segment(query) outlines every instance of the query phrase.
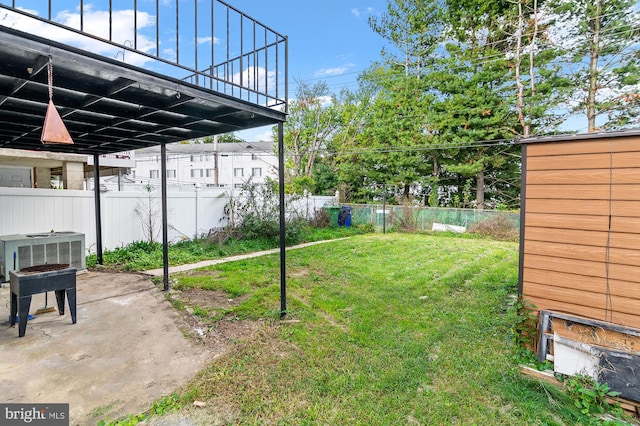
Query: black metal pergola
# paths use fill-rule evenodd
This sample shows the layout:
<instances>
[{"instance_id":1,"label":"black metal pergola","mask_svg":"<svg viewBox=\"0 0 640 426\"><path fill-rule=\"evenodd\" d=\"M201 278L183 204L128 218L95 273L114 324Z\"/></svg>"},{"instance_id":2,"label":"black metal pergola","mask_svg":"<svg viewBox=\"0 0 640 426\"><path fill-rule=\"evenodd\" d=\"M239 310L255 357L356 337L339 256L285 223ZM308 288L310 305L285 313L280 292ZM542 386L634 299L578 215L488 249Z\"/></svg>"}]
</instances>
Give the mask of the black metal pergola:
<instances>
[{"instance_id":1,"label":"black metal pergola","mask_svg":"<svg viewBox=\"0 0 640 426\"><path fill-rule=\"evenodd\" d=\"M164 252L164 288L168 290L168 238L166 188L166 144L268 125L278 125L281 237L281 311L286 313L284 230L284 186L283 127L287 111L287 38L281 35L220 0L207 0L211 7L198 10L198 0L192 0L194 7L188 12L188 21L196 22L192 55L186 55L182 46L182 57L188 56L189 66L179 56L169 59L162 56L160 50L162 27L159 17L164 10L156 0L156 46L143 50L138 46L137 35L143 31L134 20L135 40L117 40L113 33L111 17L116 13L109 1L109 37L100 37L83 28L85 6L82 0L79 5L80 27L71 27L57 21L52 13L54 0L48 0L49 14L44 17L27 12L14 1L4 6L0 0L0 11L30 22L98 42L122 52L123 61L55 40L43 34L36 34L0 23L0 148L71 153L94 156L94 182L99 182L100 155L160 145L162 170L162 228ZM51 89L53 100L74 144L42 144L41 135ZM102 264L102 249L99 184L94 186L98 262ZM207 58L210 63L203 67L198 64L199 41L205 37L211 40L212 49ZM227 45L218 64L213 46L217 33L222 33ZM196 25L203 10L210 16L206 25L207 37L200 35ZM179 39L181 18L178 0L174 0L175 14L174 38ZM125 62L125 54L154 64L146 67ZM140 14L138 0L131 0L131 7L136 17ZM47 75L49 66L52 70L52 85Z\"/></svg>"}]
</instances>

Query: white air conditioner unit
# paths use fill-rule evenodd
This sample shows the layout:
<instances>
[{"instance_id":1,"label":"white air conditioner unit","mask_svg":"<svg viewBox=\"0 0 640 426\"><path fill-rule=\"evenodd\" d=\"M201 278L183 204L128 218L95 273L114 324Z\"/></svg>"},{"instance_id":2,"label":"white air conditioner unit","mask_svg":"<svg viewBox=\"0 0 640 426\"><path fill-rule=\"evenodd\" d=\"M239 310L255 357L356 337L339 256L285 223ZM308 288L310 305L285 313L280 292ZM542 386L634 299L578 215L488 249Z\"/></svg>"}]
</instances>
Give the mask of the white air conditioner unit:
<instances>
[{"instance_id":1,"label":"white air conditioner unit","mask_svg":"<svg viewBox=\"0 0 640 426\"><path fill-rule=\"evenodd\" d=\"M26 267L48 264L68 264L78 270L86 269L85 248L85 234L76 232L52 232L48 233L21 234L0 236L0 283L9 281L9 270L19 270Z\"/></svg>"}]
</instances>

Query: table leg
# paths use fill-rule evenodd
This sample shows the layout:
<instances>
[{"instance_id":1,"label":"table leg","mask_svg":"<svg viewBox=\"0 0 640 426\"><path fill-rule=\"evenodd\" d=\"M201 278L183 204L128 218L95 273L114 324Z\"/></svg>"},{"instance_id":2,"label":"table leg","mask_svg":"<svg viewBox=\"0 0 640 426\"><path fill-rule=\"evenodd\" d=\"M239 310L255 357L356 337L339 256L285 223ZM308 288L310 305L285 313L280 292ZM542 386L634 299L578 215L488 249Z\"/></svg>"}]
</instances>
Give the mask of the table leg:
<instances>
[{"instance_id":1,"label":"table leg","mask_svg":"<svg viewBox=\"0 0 640 426\"><path fill-rule=\"evenodd\" d=\"M18 311L19 336L19 337L23 337L25 335L29 312L32 296L30 295L28 296L23 296L18 299L19 304Z\"/></svg>"},{"instance_id":2,"label":"table leg","mask_svg":"<svg viewBox=\"0 0 640 426\"><path fill-rule=\"evenodd\" d=\"M59 315L64 315L64 308L65 290L55 290L55 294L57 302L58 312L59 310Z\"/></svg>"},{"instance_id":3,"label":"table leg","mask_svg":"<svg viewBox=\"0 0 640 426\"><path fill-rule=\"evenodd\" d=\"M18 310L17 295L13 293L11 293L10 312L11 310L10 321L10 325L13 326L15 325L16 321L17 312Z\"/></svg>"},{"instance_id":4,"label":"table leg","mask_svg":"<svg viewBox=\"0 0 640 426\"><path fill-rule=\"evenodd\" d=\"M72 324L76 324L76 318L77 320L76 314L77 310L76 309L76 288L74 287L66 290L67 299L72 320Z\"/></svg>"}]
</instances>

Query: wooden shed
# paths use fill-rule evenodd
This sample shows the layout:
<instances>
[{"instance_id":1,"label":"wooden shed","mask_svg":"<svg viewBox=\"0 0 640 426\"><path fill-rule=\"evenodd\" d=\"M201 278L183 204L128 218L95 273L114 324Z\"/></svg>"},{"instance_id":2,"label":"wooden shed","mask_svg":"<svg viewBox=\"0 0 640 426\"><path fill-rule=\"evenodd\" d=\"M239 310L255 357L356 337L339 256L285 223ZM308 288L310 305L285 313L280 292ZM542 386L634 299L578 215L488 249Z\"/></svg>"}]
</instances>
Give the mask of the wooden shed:
<instances>
[{"instance_id":1,"label":"wooden shed","mask_svg":"<svg viewBox=\"0 0 640 426\"><path fill-rule=\"evenodd\" d=\"M567 375L587 375L618 392L636 414L640 408L640 376L636 373L640 367L640 130L622 132L557 136L522 140L522 183L519 279L519 295L535 306L539 314L537 337L538 361L551 360L554 365L554 372Z\"/></svg>"},{"instance_id":2,"label":"wooden shed","mask_svg":"<svg viewBox=\"0 0 640 426\"><path fill-rule=\"evenodd\" d=\"M519 279L519 293L539 309L561 312L627 327L640 328L640 130L522 139L522 189Z\"/></svg>"}]
</instances>

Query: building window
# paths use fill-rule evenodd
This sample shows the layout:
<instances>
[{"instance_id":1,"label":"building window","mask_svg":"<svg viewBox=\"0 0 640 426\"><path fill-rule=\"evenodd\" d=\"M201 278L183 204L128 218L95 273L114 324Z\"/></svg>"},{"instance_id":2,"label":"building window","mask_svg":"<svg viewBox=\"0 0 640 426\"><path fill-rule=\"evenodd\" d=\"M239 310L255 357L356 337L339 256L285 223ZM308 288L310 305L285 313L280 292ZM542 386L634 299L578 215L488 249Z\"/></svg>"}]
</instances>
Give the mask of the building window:
<instances>
[{"instance_id":1,"label":"building window","mask_svg":"<svg viewBox=\"0 0 640 426\"><path fill-rule=\"evenodd\" d=\"M251 159L254 160L254 161L259 159L258 155L253 153L251 155Z\"/></svg>"},{"instance_id":2,"label":"building window","mask_svg":"<svg viewBox=\"0 0 640 426\"><path fill-rule=\"evenodd\" d=\"M199 178L203 177L203 170L201 169L192 169L191 172L191 177L194 178Z\"/></svg>"},{"instance_id":3,"label":"building window","mask_svg":"<svg viewBox=\"0 0 640 426\"><path fill-rule=\"evenodd\" d=\"M243 177L244 175L244 169L242 168L234 168L234 177Z\"/></svg>"},{"instance_id":4,"label":"building window","mask_svg":"<svg viewBox=\"0 0 640 426\"><path fill-rule=\"evenodd\" d=\"M213 169L206 169L206 177L213 177Z\"/></svg>"},{"instance_id":5,"label":"building window","mask_svg":"<svg viewBox=\"0 0 640 426\"><path fill-rule=\"evenodd\" d=\"M176 170L168 170L166 171L167 175L167 178L176 178Z\"/></svg>"},{"instance_id":6,"label":"building window","mask_svg":"<svg viewBox=\"0 0 640 426\"><path fill-rule=\"evenodd\" d=\"M256 168L252 168L252 176L255 177L261 177L262 175L262 169L258 167Z\"/></svg>"},{"instance_id":7,"label":"building window","mask_svg":"<svg viewBox=\"0 0 640 426\"><path fill-rule=\"evenodd\" d=\"M204 161L204 155L191 155L190 158L191 162L200 162Z\"/></svg>"},{"instance_id":8,"label":"building window","mask_svg":"<svg viewBox=\"0 0 640 426\"><path fill-rule=\"evenodd\" d=\"M159 170L150 170L150 178L155 179L159 178Z\"/></svg>"},{"instance_id":9,"label":"building window","mask_svg":"<svg viewBox=\"0 0 640 426\"><path fill-rule=\"evenodd\" d=\"M234 188L238 189L242 189L243 188L243 184L239 183L241 184L236 183L235 185L234 183Z\"/></svg>"}]
</instances>

